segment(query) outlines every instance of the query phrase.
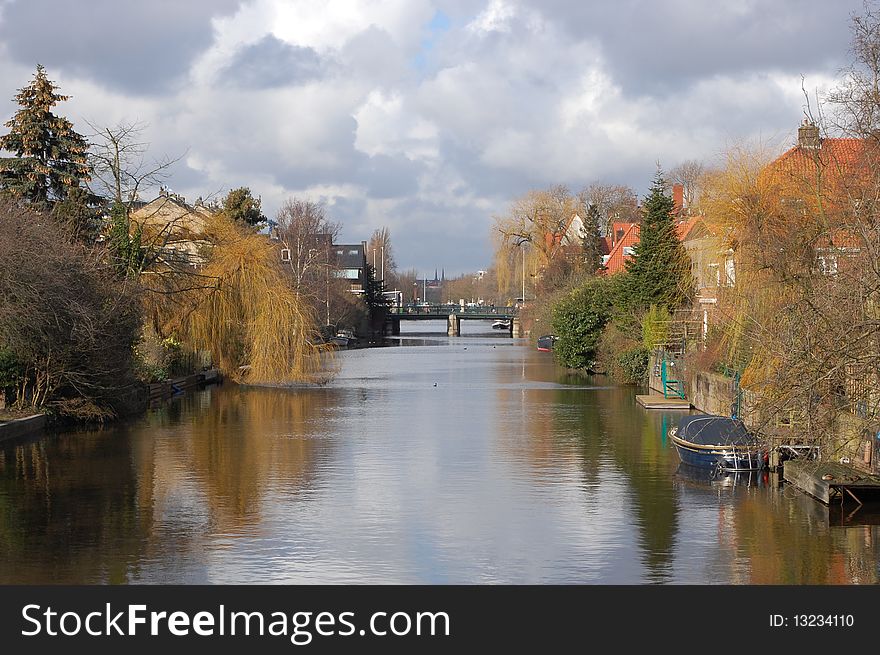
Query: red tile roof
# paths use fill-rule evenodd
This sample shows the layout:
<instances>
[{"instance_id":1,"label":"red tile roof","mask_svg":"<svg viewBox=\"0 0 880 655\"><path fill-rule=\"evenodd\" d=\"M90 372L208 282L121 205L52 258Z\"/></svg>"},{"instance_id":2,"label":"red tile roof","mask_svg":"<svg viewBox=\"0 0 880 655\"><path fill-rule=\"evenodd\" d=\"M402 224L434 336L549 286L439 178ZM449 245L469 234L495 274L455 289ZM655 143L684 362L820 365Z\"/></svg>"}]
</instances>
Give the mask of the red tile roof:
<instances>
[{"instance_id":1,"label":"red tile roof","mask_svg":"<svg viewBox=\"0 0 880 655\"><path fill-rule=\"evenodd\" d=\"M639 242L640 224L615 224L615 226L620 225L625 225L628 227L622 237L617 240L614 246L609 254L609 258L604 267L603 274L612 275L624 269L626 260L631 259L632 255L624 253L624 249L635 245Z\"/></svg>"},{"instance_id":2,"label":"red tile roof","mask_svg":"<svg viewBox=\"0 0 880 655\"><path fill-rule=\"evenodd\" d=\"M684 241L693 228L703 219L700 217L689 217L691 218L678 220L675 225L676 233L680 241Z\"/></svg>"},{"instance_id":3,"label":"red tile roof","mask_svg":"<svg viewBox=\"0 0 880 655\"><path fill-rule=\"evenodd\" d=\"M836 199L845 198L854 187L871 180L870 171L871 148L866 140L850 138L826 138L821 140L819 148L795 146L784 153L765 168L761 173L765 180L784 186L780 193L784 195L802 196L806 199L815 199L817 190L817 182L821 180L821 191L825 201L834 204Z\"/></svg>"},{"instance_id":4,"label":"red tile roof","mask_svg":"<svg viewBox=\"0 0 880 655\"><path fill-rule=\"evenodd\" d=\"M623 236L618 240L610 251L608 260L605 265L603 274L612 275L625 269L625 262L632 258L632 254L625 254L624 249L638 244L640 237L640 224L614 223L615 229L619 226L626 226ZM694 228L702 222L703 218L698 215L687 219L676 221L675 228L679 240L684 241Z\"/></svg>"}]
</instances>

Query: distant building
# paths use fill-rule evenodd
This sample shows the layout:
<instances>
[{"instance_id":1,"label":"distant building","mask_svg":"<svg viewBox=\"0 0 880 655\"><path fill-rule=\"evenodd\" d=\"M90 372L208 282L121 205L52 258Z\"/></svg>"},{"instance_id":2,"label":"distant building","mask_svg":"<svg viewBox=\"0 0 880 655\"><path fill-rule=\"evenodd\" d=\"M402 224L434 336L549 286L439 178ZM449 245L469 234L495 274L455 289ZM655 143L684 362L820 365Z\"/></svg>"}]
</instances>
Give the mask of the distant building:
<instances>
[{"instance_id":1,"label":"distant building","mask_svg":"<svg viewBox=\"0 0 880 655\"><path fill-rule=\"evenodd\" d=\"M445 270L443 275L438 275L438 271L435 269L435 276L433 280L429 279L415 279L413 291L413 301L421 303L426 302L432 304L442 304L443 300L443 285L445 281Z\"/></svg>"},{"instance_id":2,"label":"distant building","mask_svg":"<svg viewBox=\"0 0 880 655\"><path fill-rule=\"evenodd\" d=\"M333 244L332 253L336 268L335 275L348 281L350 285L350 290L355 293L363 293L366 280L366 269L367 265L366 250L367 245L365 241L358 244Z\"/></svg>"},{"instance_id":3,"label":"distant building","mask_svg":"<svg viewBox=\"0 0 880 655\"><path fill-rule=\"evenodd\" d=\"M612 224L610 237L604 237L599 241L603 254L603 274L613 275L626 269L626 261L633 258L635 246L640 242L640 224L616 222ZM675 224L676 233L680 241L686 242L691 232L698 224L702 224L702 218L697 216L690 218L685 217L682 206L683 186L676 183L673 187L673 215L677 217Z\"/></svg>"},{"instance_id":4,"label":"distant building","mask_svg":"<svg viewBox=\"0 0 880 655\"><path fill-rule=\"evenodd\" d=\"M213 214L208 208L198 204L194 206L187 204L181 196L164 191L155 199L147 203L137 203L130 215L131 224L141 228L145 244L149 244L159 251L159 261L168 264L183 264L195 267L202 265L204 259L200 251L205 244L203 236L207 226Z\"/></svg>"}]
</instances>

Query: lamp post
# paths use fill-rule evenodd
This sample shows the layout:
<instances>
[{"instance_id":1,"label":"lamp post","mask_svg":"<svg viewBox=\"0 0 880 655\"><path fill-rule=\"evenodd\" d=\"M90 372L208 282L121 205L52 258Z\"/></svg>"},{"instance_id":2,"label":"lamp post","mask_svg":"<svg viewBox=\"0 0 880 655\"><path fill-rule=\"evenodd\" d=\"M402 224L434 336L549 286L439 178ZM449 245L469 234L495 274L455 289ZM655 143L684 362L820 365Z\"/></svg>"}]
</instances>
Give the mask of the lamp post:
<instances>
[{"instance_id":1,"label":"lamp post","mask_svg":"<svg viewBox=\"0 0 880 655\"><path fill-rule=\"evenodd\" d=\"M526 305L525 304L525 249L526 248L522 247L522 297L521 295L522 301L522 306Z\"/></svg>"},{"instance_id":2,"label":"lamp post","mask_svg":"<svg viewBox=\"0 0 880 655\"><path fill-rule=\"evenodd\" d=\"M381 279L384 284L384 266L385 262L384 257L384 242L381 247Z\"/></svg>"}]
</instances>

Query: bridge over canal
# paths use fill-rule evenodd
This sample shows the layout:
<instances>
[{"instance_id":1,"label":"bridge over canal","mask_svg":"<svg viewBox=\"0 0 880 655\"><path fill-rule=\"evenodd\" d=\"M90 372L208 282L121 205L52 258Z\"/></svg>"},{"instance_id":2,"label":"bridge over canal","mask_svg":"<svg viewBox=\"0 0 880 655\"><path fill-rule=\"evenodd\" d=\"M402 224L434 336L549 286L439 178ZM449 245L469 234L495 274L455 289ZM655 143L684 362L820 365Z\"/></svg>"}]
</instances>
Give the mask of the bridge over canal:
<instances>
[{"instance_id":1,"label":"bridge over canal","mask_svg":"<svg viewBox=\"0 0 880 655\"><path fill-rule=\"evenodd\" d=\"M509 324L506 329L511 336L522 336L518 307L511 306L504 307L488 306L464 306L453 304L424 304L395 307L391 307L386 318L386 332L392 335L400 335L400 322L404 320L412 321L427 320L447 320L447 335L452 336L460 336L461 320L482 320L505 321Z\"/></svg>"}]
</instances>

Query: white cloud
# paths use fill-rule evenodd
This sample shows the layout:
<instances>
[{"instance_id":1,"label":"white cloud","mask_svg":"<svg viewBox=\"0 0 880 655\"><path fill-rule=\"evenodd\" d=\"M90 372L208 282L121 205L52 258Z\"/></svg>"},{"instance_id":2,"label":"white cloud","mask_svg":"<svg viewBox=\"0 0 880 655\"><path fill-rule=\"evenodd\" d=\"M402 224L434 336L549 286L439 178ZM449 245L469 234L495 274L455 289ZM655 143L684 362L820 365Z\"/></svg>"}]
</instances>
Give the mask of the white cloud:
<instances>
[{"instance_id":1,"label":"white cloud","mask_svg":"<svg viewBox=\"0 0 880 655\"><path fill-rule=\"evenodd\" d=\"M727 6L722 14L706 11L700 3L670 0L635 14L632 0L607 5L525 0L331 0L327 2L254 0L213 18L187 13L177 30L191 29L205 45L194 55L191 45L181 51L189 68L175 86L145 84L134 91L119 70L104 78L111 65L80 53L76 69L65 67L64 53L47 52L44 64L72 101L58 108L86 132L83 118L107 125L123 120L144 120L155 156L187 154L169 184L192 198L245 184L262 196L266 213L273 213L286 196L307 194L326 201L350 240L359 240L381 225L391 226L400 266L445 267L448 272L485 268L490 257L488 237L491 215L528 189L560 182L576 188L597 178L631 185L643 193L658 159L668 167L686 158L712 159L728 142L757 136L791 138L802 114L801 74L808 90L829 88L847 53L847 6L835 10L817 0L804 7L790 3L762 13L751 1ZM2 38L17 26L6 23L0 31L0 79L7 81L7 98L28 81L34 70L20 58L22 38ZM161 58L172 71L176 42L138 43L139 52L162 48ZM248 86L244 89L232 68L246 53ZM16 107L0 105L0 118L9 118ZM803 34L823 34L805 47ZM121 15L93 18L118 23Z\"/></svg>"}]
</instances>

